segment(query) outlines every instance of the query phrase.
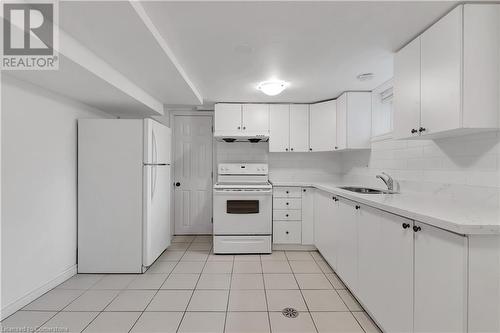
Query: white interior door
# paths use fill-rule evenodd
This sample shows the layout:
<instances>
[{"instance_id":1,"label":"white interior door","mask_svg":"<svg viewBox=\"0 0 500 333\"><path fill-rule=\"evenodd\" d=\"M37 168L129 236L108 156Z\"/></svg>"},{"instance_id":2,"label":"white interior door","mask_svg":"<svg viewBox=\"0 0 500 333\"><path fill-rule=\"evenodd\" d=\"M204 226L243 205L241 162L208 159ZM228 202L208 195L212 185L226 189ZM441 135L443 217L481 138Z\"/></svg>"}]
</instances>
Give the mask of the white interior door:
<instances>
[{"instance_id":1,"label":"white interior door","mask_svg":"<svg viewBox=\"0 0 500 333\"><path fill-rule=\"evenodd\" d=\"M205 116L175 115L174 120L174 175L173 179L174 185L174 214L175 234L212 234L212 181L213 155L212 116Z\"/></svg>"}]
</instances>

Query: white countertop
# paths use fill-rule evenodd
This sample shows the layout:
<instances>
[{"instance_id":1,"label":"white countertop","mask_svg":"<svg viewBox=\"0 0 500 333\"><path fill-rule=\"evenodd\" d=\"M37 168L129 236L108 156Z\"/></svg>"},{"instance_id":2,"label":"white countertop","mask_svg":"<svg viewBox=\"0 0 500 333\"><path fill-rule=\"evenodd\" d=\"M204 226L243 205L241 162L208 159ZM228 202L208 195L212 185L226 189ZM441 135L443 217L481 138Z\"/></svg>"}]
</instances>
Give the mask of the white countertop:
<instances>
[{"instance_id":1,"label":"white countertop","mask_svg":"<svg viewBox=\"0 0 500 333\"><path fill-rule=\"evenodd\" d=\"M330 182L273 181L273 186L291 186L312 187L376 208L450 231L460 234L468 235L477 234L500 234L500 209L497 207L474 205L437 197L431 194L427 195L420 193L376 194L363 194L340 189L339 186L353 186L358 184L337 184Z\"/></svg>"}]
</instances>

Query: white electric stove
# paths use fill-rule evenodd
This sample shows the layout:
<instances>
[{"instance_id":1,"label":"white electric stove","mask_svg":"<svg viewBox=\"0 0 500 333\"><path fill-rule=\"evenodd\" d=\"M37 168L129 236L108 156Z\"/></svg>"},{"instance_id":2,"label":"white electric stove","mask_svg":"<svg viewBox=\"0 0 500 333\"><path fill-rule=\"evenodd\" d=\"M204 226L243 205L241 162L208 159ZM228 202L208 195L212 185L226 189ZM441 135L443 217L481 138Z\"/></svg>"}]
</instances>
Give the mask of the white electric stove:
<instances>
[{"instance_id":1,"label":"white electric stove","mask_svg":"<svg viewBox=\"0 0 500 333\"><path fill-rule=\"evenodd\" d=\"M228 163L218 165L218 181L214 186L213 213L214 219L213 223L214 237L214 254L271 253L272 217L272 186L269 182L267 164L247 163Z\"/></svg>"}]
</instances>

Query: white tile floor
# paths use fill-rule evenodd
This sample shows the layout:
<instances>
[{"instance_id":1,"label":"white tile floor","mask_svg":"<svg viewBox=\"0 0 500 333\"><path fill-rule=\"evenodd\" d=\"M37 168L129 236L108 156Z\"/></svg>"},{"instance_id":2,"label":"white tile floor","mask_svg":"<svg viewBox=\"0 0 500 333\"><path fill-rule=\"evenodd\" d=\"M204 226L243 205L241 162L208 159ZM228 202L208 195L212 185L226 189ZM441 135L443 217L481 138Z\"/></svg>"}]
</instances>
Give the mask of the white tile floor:
<instances>
[{"instance_id":1,"label":"white tile floor","mask_svg":"<svg viewBox=\"0 0 500 333\"><path fill-rule=\"evenodd\" d=\"M40 329L44 331L73 332L139 332L143 333L160 332L188 332L267 333L313 332L317 333L336 332L380 332L318 252L289 252L275 251L270 255L215 255L211 253L212 236L175 236L172 245L144 275L126 274L100 275L86 274L76 275L1 322L2 331L15 331L15 328ZM298 318L287 318L280 312L287 307L292 307L299 311Z\"/></svg>"}]
</instances>

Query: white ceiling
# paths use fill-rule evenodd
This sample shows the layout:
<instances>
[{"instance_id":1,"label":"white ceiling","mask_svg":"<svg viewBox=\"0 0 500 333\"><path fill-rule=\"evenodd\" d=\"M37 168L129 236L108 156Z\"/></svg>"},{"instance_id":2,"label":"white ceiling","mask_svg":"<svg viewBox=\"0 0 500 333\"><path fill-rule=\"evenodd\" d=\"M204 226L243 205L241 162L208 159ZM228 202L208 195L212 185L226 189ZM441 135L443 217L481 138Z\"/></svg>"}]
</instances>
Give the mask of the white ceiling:
<instances>
[{"instance_id":1,"label":"white ceiling","mask_svg":"<svg viewBox=\"0 0 500 333\"><path fill-rule=\"evenodd\" d=\"M456 5L455 2L418 1L390 2L214 2L205 1L199 2L143 1L142 5L207 103L222 101L281 102L309 102L333 98L346 90L371 90L392 77L393 53ZM267 97L255 89L257 82L275 77L291 82L291 86L279 96ZM357 74L371 72L377 76L369 82L361 82L356 79Z\"/></svg>"},{"instance_id":2,"label":"white ceiling","mask_svg":"<svg viewBox=\"0 0 500 333\"><path fill-rule=\"evenodd\" d=\"M183 104L194 105L199 104L200 100L178 69L162 48L151 32L128 1L65 1L60 3L60 13L59 26L67 33L147 92L165 104Z\"/></svg>"}]
</instances>

